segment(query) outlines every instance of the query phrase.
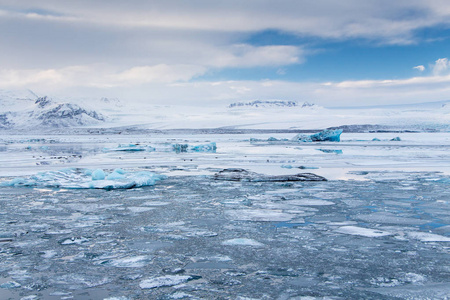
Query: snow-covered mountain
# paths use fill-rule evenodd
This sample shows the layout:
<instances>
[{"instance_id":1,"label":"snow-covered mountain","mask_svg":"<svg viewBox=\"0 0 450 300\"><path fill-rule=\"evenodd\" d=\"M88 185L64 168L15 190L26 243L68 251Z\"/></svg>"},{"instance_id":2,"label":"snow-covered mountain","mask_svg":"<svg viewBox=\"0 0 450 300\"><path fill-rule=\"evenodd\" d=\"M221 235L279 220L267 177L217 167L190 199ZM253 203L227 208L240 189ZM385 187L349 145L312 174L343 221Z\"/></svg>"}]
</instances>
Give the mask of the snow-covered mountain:
<instances>
[{"instance_id":1,"label":"snow-covered mountain","mask_svg":"<svg viewBox=\"0 0 450 300\"><path fill-rule=\"evenodd\" d=\"M270 108L279 107L283 108L288 107L314 107L317 105L306 102L302 103L304 104L300 104L296 101L280 100L272 100L268 101L254 100L256 101L244 102L237 102L233 103L228 106L230 108L255 107L253 108Z\"/></svg>"},{"instance_id":2,"label":"snow-covered mountain","mask_svg":"<svg viewBox=\"0 0 450 300\"><path fill-rule=\"evenodd\" d=\"M105 121L105 116L95 110L91 109L72 103L62 102L56 101L46 96L40 98L30 90L20 92L4 91L0 91L0 129L20 129L33 128L68 127L94 125Z\"/></svg>"}]
</instances>

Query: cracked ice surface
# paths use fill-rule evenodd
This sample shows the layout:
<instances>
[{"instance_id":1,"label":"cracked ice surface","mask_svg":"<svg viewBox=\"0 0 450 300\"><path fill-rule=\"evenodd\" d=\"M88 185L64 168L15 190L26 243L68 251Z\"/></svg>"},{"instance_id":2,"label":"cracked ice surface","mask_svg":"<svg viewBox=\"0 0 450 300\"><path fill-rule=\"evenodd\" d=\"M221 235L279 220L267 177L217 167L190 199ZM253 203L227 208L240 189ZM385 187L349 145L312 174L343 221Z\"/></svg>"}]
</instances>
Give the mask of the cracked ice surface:
<instances>
[{"instance_id":1,"label":"cracked ice surface","mask_svg":"<svg viewBox=\"0 0 450 300\"><path fill-rule=\"evenodd\" d=\"M248 182L216 181L213 177L191 176L170 177L154 186L125 190L75 190L2 188L0 195L1 218L0 247L0 293L14 299L37 294L38 299L73 297L79 299L121 297L125 299L208 298L245 298L268 299L297 296L355 298L389 299L404 295L414 299L441 298L449 293L448 282L450 270L447 266L449 239L448 183L439 180L443 175L431 174L405 174L404 180L302 182ZM414 193L405 192L405 187L414 187Z\"/></svg>"}]
</instances>

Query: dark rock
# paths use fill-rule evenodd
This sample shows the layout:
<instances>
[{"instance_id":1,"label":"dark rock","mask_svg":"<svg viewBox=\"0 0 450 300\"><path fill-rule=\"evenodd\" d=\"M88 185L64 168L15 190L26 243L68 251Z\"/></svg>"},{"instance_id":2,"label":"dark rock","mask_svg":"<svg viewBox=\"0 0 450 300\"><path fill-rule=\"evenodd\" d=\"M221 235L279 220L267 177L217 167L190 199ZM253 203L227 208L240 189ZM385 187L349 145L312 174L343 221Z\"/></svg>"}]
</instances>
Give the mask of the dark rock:
<instances>
[{"instance_id":1,"label":"dark rock","mask_svg":"<svg viewBox=\"0 0 450 300\"><path fill-rule=\"evenodd\" d=\"M298 181L327 181L327 179L321 176L311 173L301 173L293 175L267 175L249 171L244 169L238 168L229 168L218 172L219 173L214 174L214 179L218 180L237 181L260 182L275 182Z\"/></svg>"}]
</instances>

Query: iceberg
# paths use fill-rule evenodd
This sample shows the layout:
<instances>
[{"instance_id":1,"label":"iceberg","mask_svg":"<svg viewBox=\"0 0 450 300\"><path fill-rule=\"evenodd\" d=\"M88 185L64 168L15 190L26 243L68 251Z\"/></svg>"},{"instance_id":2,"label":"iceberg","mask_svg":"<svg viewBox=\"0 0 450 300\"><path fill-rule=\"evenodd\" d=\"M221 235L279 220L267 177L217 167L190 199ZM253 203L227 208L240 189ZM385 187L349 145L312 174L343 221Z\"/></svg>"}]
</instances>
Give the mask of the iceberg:
<instances>
[{"instance_id":1,"label":"iceberg","mask_svg":"<svg viewBox=\"0 0 450 300\"><path fill-rule=\"evenodd\" d=\"M173 151L177 153L188 152L204 152L215 153L217 149L216 143L215 142L211 142L211 143L195 145L196 146L185 144L173 144L172 147Z\"/></svg>"},{"instance_id":2,"label":"iceberg","mask_svg":"<svg viewBox=\"0 0 450 300\"><path fill-rule=\"evenodd\" d=\"M75 168L69 168L56 171L41 172L26 178L21 177L8 181L0 183L0 186L25 187L44 187L57 188L80 189L103 189L107 190L120 189L127 189L154 185L158 181L166 178L166 176L145 171L135 172L126 172L121 169L117 169L108 174L104 170L100 169L95 170Z\"/></svg>"},{"instance_id":3,"label":"iceberg","mask_svg":"<svg viewBox=\"0 0 450 300\"><path fill-rule=\"evenodd\" d=\"M343 154L343 151L342 150L328 149L315 149L324 153L330 153L339 154Z\"/></svg>"},{"instance_id":4,"label":"iceberg","mask_svg":"<svg viewBox=\"0 0 450 300\"><path fill-rule=\"evenodd\" d=\"M310 135L299 134L292 138L293 141L302 142L309 142L328 141L339 142L340 140L340 136L344 130L340 129L330 130L328 129L323 131Z\"/></svg>"},{"instance_id":5,"label":"iceberg","mask_svg":"<svg viewBox=\"0 0 450 300\"><path fill-rule=\"evenodd\" d=\"M119 144L118 147L114 148L105 148L104 147L103 152L113 152L117 151L132 152L145 151L149 152L153 152L156 150L153 147L144 145L136 144Z\"/></svg>"}]
</instances>

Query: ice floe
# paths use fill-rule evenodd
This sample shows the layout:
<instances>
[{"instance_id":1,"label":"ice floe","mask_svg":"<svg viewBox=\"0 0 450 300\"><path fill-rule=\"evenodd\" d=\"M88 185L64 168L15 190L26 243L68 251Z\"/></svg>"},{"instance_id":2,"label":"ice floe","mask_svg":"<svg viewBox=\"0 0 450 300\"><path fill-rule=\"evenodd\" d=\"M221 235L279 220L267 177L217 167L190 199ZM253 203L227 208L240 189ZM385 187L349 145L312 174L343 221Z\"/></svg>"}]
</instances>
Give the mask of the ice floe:
<instances>
[{"instance_id":1,"label":"ice floe","mask_svg":"<svg viewBox=\"0 0 450 300\"><path fill-rule=\"evenodd\" d=\"M234 239L227 240L221 243L223 244L222 245L242 246L249 246L260 247L265 245L255 240L247 238L236 238Z\"/></svg>"},{"instance_id":2,"label":"ice floe","mask_svg":"<svg viewBox=\"0 0 450 300\"><path fill-rule=\"evenodd\" d=\"M108 190L117 189L127 189L154 185L158 181L167 177L165 176L145 171L133 172L126 172L120 169L115 170L108 175L104 170L100 169L93 170L87 169L70 168L56 171L41 172L25 178L21 177L8 181L0 183L0 186L29 187L45 187L58 188L81 189L104 189Z\"/></svg>"},{"instance_id":3,"label":"ice floe","mask_svg":"<svg viewBox=\"0 0 450 300\"><path fill-rule=\"evenodd\" d=\"M366 228L355 226L344 226L337 228L335 231L339 233L369 237L379 237L393 235L393 233L388 232L379 230Z\"/></svg>"},{"instance_id":4,"label":"ice floe","mask_svg":"<svg viewBox=\"0 0 450 300\"><path fill-rule=\"evenodd\" d=\"M410 238L417 239L424 242L450 242L450 237L448 237L440 235L424 232L408 232L407 234Z\"/></svg>"},{"instance_id":5,"label":"ice floe","mask_svg":"<svg viewBox=\"0 0 450 300\"><path fill-rule=\"evenodd\" d=\"M192 279L193 279L193 277L186 275L165 275L167 276L155 277L146 279L140 282L139 286L143 289L151 289L161 287L167 287L174 286L179 284L184 283Z\"/></svg>"}]
</instances>

